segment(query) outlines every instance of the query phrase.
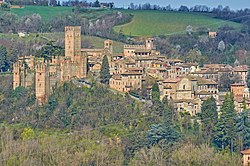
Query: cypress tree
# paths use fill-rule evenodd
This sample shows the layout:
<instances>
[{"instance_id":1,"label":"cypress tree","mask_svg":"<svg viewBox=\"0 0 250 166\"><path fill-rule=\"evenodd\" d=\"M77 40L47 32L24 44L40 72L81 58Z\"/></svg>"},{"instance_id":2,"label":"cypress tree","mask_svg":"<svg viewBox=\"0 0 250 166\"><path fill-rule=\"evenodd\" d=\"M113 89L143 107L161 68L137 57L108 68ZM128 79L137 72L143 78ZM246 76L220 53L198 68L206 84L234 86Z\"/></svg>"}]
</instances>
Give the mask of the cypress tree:
<instances>
[{"instance_id":1,"label":"cypress tree","mask_svg":"<svg viewBox=\"0 0 250 166\"><path fill-rule=\"evenodd\" d=\"M110 75L109 63L108 60L107 55L104 55L102 62L101 70L100 73L101 83L105 84L109 84L109 80L111 76Z\"/></svg>"},{"instance_id":2,"label":"cypress tree","mask_svg":"<svg viewBox=\"0 0 250 166\"><path fill-rule=\"evenodd\" d=\"M232 148L233 147L232 142L235 140L236 136L236 113L234 109L234 101L232 95L227 94L221 108L221 113L217 123L215 126L214 130L214 134L213 141L217 148L220 149Z\"/></svg>"},{"instance_id":3,"label":"cypress tree","mask_svg":"<svg viewBox=\"0 0 250 166\"><path fill-rule=\"evenodd\" d=\"M205 101L202 103L201 112L202 130L203 135L205 139L206 139L210 142L211 139L213 135L213 129L216 124L218 119L218 115L217 111L216 102L214 98L212 97L210 98L209 98Z\"/></svg>"},{"instance_id":4,"label":"cypress tree","mask_svg":"<svg viewBox=\"0 0 250 166\"><path fill-rule=\"evenodd\" d=\"M155 82L152 87L152 101L153 103L160 100L160 94L159 87L157 83L158 82Z\"/></svg>"}]
</instances>

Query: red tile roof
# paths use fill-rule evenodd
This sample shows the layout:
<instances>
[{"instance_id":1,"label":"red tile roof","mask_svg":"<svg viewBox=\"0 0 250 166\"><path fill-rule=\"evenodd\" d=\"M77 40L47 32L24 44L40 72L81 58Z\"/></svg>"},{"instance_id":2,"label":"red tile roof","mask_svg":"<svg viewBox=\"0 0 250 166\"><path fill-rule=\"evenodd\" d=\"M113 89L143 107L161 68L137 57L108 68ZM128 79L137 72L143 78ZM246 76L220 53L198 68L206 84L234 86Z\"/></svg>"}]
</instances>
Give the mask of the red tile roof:
<instances>
[{"instance_id":1,"label":"red tile roof","mask_svg":"<svg viewBox=\"0 0 250 166\"><path fill-rule=\"evenodd\" d=\"M246 149L248 150L241 151L241 154L250 154L250 149Z\"/></svg>"}]
</instances>

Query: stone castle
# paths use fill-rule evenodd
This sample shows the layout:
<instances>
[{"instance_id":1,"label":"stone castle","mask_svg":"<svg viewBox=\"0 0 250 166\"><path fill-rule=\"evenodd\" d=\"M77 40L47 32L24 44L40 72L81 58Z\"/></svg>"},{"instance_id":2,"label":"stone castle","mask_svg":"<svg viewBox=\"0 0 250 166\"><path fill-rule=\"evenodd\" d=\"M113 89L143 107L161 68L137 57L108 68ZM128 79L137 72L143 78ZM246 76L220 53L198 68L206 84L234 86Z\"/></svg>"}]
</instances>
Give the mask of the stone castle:
<instances>
[{"instance_id":1,"label":"stone castle","mask_svg":"<svg viewBox=\"0 0 250 166\"><path fill-rule=\"evenodd\" d=\"M132 90L141 91L148 77L152 78L158 83L161 95L161 99L165 97L172 101L177 112L183 111L188 112L193 116L200 112L202 103L209 97L213 97L216 99L218 112L219 111L226 93L219 92L218 88L220 80L224 75L238 75L241 81L231 85L231 91L234 95L236 111L241 112L243 108L243 100L246 100L246 106L250 109L250 94L246 84L246 78L248 70L248 66L238 64L234 66L223 64L205 64L201 67L196 63L186 63L179 59L168 59L166 55L162 55L156 49L153 38L146 39L144 45L124 45L122 54L113 54L113 42L105 39L103 49L81 49L81 27L75 26L65 27L65 56L56 56L49 60L32 56L20 57L14 65L13 88L20 86L29 87L34 87L38 104L44 104L48 99L49 95L53 92L53 88L57 82L69 81L74 78L86 78L89 72L98 74L101 68L103 56L107 55L110 67L111 78L109 82L109 87L121 92L131 92ZM152 87L146 87L150 95Z\"/></svg>"},{"instance_id":2,"label":"stone castle","mask_svg":"<svg viewBox=\"0 0 250 166\"><path fill-rule=\"evenodd\" d=\"M13 66L13 89L19 86L28 87L34 86L36 94L36 97L38 104L42 104L46 102L49 96L52 92L53 88L58 81L68 81L74 78L86 78L88 70L95 72L99 72L101 64L103 55L107 55L109 58L109 60L112 55L112 51L113 43L111 40L105 40L103 49L81 49L81 27L77 26L69 26L65 28L65 56L55 56L50 59L52 60L46 60L43 58L39 58L32 56L28 56L20 57L17 62Z\"/></svg>"}]
</instances>

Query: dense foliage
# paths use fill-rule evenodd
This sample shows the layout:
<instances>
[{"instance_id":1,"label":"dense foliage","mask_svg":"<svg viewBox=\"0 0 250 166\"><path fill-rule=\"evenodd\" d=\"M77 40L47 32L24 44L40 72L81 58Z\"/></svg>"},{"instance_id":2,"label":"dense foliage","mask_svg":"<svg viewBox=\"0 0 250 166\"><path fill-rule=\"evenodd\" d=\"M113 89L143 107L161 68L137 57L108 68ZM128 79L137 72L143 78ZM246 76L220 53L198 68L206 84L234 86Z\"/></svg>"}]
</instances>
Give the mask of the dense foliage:
<instances>
[{"instance_id":1,"label":"dense foliage","mask_svg":"<svg viewBox=\"0 0 250 166\"><path fill-rule=\"evenodd\" d=\"M229 155L227 150L222 153L214 151L214 146L203 139L208 139L212 137L221 144L216 143L215 147L220 149L222 143L226 149L230 144L231 136L234 135L234 144L241 148L232 148L236 152L231 163L237 163L242 162L238 153L241 149L249 148L249 117L245 114L240 114L238 117L232 118L233 105L229 94L226 100L223 104L221 117L216 121L216 115L213 111L214 99L208 99L203 105L201 124L196 120L192 123L191 117L188 113L184 113L177 116L171 109L171 102L165 98L161 101L156 99L152 106L145 103L138 102L126 95L124 96L110 92L107 88L97 84L92 84L92 88L79 87L70 82L66 82L62 84L58 84L50 98L48 103L42 107L36 106L33 89L27 89L20 87L13 91L11 89L11 76L3 75L1 80L0 95L0 110L1 124L7 127L1 128L2 132L8 139L2 136L0 138L6 140L1 146L6 148L0 152L0 156L5 156L6 160L0 162L11 163L32 163L36 164L37 162L57 164L63 162L66 158L70 158L64 163L72 162L76 164L82 163L88 165L90 164L103 163L102 165L110 165L110 161L116 165L142 165L148 163L176 165L181 163L190 164L198 164L202 163L204 159L202 154L207 154L207 162L217 165L222 165ZM34 153L34 157L31 157L29 161L24 160L28 155ZM218 135L217 128L225 132L223 136ZM185 153L189 149L192 145L193 153ZM15 150L7 147L11 145L15 144ZM176 154L181 156L185 154L186 158L178 158ZM215 118L209 120L205 119L210 115ZM235 124L235 131L230 124ZM26 153L19 153L24 150ZM156 158L152 156L160 155ZM223 139L224 135L227 139Z\"/></svg>"},{"instance_id":2,"label":"dense foliage","mask_svg":"<svg viewBox=\"0 0 250 166\"><path fill-rule=\"evenodd\" d=\"M108 85L109 83L109 79L111 78L110 73L109 64L107 55L104 55L102 62L100 74L101 83Z\"/></svg>"}]
</instances>

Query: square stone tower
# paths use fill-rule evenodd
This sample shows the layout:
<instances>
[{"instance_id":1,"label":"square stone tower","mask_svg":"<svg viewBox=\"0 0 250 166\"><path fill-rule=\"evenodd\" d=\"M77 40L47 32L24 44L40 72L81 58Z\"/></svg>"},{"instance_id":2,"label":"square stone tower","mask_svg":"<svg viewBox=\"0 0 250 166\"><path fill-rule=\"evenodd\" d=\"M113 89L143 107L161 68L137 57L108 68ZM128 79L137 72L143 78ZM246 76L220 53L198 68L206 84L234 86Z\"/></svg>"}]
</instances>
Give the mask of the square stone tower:
<instances>
[{"instance_id":1,"label":"square stone tower","mask_svg":"<svg viewBox=\"0 0 250 166\"><path fill-rule=\"evenodd\" d=\"M40 59L38 59L35 68L35 82L36 96L37 102L40 106L41 105L48 101L48 98L50 94L50 88L49 67L49 63L42 58Z\"/></svg>"},{"instance_id":2,"label":"square stone tower","mask_svg":"<svg viewBox=\"0 0 250 166\"><path fill-rule=\"evenodd\" d=\"M17 62L13 64L13 88L14 90L19 86L21 85L21 77L20 74L21 76L20 69L21 71L20 67L20 63L18 60Z\"/></svg>"},{"instance_id":3,"label":"square stone tower","mask_svg":"<svg viewBox=\"0 0 250 166\"><path fill-rule=\"evenodd\" d=\"M81 27L79 26L66 26L65 29L65 57L71 59L72 62L75 62L76 60L76 56L81 56Z\"/></svg>"},{"instance_id":4,"label":"square stone tower","mask_svg":"<svg viewBox=\"0 0 250 166\"><path fill-rule=\"evenodd\" d=\"M152 38L148 38L146 41L146 46L145 44L146 48L147 49L151 50L155 49L154 44L154 39Z\"/></svg>"}]
</instances>

